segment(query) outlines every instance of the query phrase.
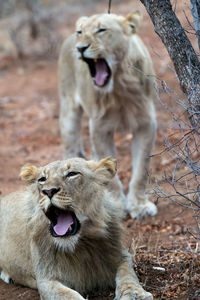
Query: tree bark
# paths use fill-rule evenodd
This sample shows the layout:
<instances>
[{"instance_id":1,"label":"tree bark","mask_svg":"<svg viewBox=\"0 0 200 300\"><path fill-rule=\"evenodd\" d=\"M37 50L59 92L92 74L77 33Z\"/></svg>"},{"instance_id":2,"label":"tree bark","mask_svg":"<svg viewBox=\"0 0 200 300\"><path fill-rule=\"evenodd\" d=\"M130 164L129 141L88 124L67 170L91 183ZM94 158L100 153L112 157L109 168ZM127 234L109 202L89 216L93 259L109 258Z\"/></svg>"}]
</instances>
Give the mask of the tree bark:
<instances>
[{"instance_id":1,"label":"tree bark","mask_svg":"<svg viewBox=\"0 0 200 300\"><path fill-rule=\"evenodd\" d=\"M180 86L183 92L186 96L188 100L189 104L188 111L190 116L190 120L197 133L199 128L200 122L200 63L197 56L178 19L173 10L171 5L170 0L140 0L145 7L154 25L155 32L159 35L167 50L173 63L179 80Z\"/></svg>"}]
</instances>

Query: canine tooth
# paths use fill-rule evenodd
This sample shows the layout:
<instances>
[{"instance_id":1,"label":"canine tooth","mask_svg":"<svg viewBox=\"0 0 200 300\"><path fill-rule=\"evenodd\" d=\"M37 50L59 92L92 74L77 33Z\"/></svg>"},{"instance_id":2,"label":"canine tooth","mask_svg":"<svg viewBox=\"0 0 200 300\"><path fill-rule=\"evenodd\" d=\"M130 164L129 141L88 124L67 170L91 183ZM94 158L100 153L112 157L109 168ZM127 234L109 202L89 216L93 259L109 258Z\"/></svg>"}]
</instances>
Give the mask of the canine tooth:
<instances>
[{"instance_id":1,"label":"canine tooth","mask_svg":"<svg viewBox=\"0 0 200 300\"><path fill-rule=\"evenodd\" d=\"M72 229L72 227L71 224L68 230L69 231L73 230Z\"/></svg>"}]
</instances>

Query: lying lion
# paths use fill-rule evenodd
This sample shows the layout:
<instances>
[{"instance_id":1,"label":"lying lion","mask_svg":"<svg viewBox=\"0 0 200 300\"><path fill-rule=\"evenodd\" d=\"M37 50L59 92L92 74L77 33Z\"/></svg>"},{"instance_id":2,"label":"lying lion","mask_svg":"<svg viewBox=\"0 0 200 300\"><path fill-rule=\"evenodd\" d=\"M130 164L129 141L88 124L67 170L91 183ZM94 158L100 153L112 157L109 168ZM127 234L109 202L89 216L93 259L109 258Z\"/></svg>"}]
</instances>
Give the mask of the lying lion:
<instances>
[{"instance_id":1,"label":"lying lion","mask_svg":"<svg viewBox=\"0 0 200 300\"><path fill-rule=\"evenodd\" d=\"M62 47L59 62L59 79L60 115L60 126L64 147L64 158L80 156L85 156L82 144L81 133L81 118L84 110L90 120L90 130L93 158L98 160L106 156L116 156L116 151L114 141L114 133L121 128L133 134L132 151L132 162L133 172L129 187L129 192L125 201L121 183L116 176L113 190L117 191L118 198L124 200L124 207L134 219L148 215L154 215L158 212L156 206L149 201L145 192L148 178L148 170L156 129L156 117L154 101L157 97L155 87L153 66L149 53L141 40L136 33L141 19L140 13L136 11L124 17L113 14L101 14L88 17L81 17L76 23L76 33L67 38Z\"/></svg>"},{"instance_id":2,"label":"lying lion","mask_svg":"<svg viewBox=\"0 0 200 300\"><path fill-rule=\"evenodd\" d=\"M41 299L62 300L83 300L90 292L107 290L116 287L116 300L153 299L152 295L142 288L132 267L130 255L122 247L122 229L119 223L118 211L115 201L107 190L106 186L116 173L116 160L109 158L103 159L99 162L87 161L81 158L75 158L64 161L53 162L44 167L38 168L32 165L24 166L21 171L21 178L28 185L26 190L13 193L1 199L0 204L0 257L1 279L8 283L11 279L22 285L38 289Z\"/></svg>"}]
</instances>

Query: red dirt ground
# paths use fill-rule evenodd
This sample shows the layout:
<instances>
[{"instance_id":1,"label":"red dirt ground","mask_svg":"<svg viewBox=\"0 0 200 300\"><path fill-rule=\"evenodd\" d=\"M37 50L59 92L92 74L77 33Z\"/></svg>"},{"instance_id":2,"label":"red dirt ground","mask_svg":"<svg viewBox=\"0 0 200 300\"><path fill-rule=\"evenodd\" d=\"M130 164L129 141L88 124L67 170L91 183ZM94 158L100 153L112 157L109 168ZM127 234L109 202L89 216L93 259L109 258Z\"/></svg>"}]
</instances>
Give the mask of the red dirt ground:
<instances>
[{"instance_id":1,"label":"red dirt ground","mask_svg":"<svg viewBox=\"0 0 200 300\"><path fill-rule=\"evenodd\" d=\"M45 60L41 61L34 59L25 59L12 62L6 61L0 71L0 141L1 145L0 152L0 165L1 169L0 178L0 192L3 196L12 191L23 188L19 178L19 171L21 166L29 162L39 166L62 158L62 147L58 124L59 106L57 91L57 62ZM189 232L196 226L191 211L173 203L169 200L157 199L155 194L151 193L151 199L158 204L158 214L154 217L149 217L143 220L137 220L127 219L124 223L126 234L126 245L132 253L136 271L145 289L153 293L156 299L200 299L200 265L198 259L198 243ZM113 4L113 12L124 14L138 7L144 15L144 20L140 33L151 53L159 80L165 80L170 88L180 93L175 75L168 67L170 63L167 53L159 39L154 32L149 19L142 5L136 0ZM160 153L164 148L164 137L176 133L175 140L179 138L179 134L169 112L159 100L157 106L158 130L154 153ZM119 166L119 174L126 192L131 173L130 164L130 135L118 135L116 137ZM174 160L167 152L160 156L155 156L152 160L150 171L149 188L151 192L155 179L161 184L164 171L172 171ZM39 299L37 291L12 284L8 285L0 280L0 300L25 299ZM160 96L163 102L176 113L180 114L180 109L167 94L161 91ZM67 33L73 30L72 25L77 17L82 14L77 10L66 22L66 27L62 27L61 31ZM105 11L105 1L102 5L98 4L96 12L95 5L84 8L84 14L88 10L88 14L98 12ZM85 117L83 131L88 158L90 151L87 122ZM96 297L89 297L89 299L103 300L114 299L112 290L109 294ZM178 6L176 10L182 22L186 22L182 11L183 7ZM184 6L186 1L182 5L188 14L188 5ZM154 268L158 266L163 268L163 272Z\"/></svg>"}]
</instances>

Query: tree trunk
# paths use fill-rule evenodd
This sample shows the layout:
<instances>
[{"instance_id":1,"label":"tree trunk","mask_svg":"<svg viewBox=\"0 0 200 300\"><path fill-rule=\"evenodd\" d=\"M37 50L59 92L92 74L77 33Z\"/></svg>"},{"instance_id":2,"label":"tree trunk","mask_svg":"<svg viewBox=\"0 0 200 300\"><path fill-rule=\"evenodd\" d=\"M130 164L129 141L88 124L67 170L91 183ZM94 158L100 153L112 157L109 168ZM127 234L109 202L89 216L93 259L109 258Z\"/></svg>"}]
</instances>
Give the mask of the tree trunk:
<instances>
[{"instance_id":1,"label":"tree trunk","mask_svg":"<svg viewBox=\"0 0 200 300\"><path fill-rule=\"evenodd\" d=\"M155 32L158 34L165 46L170 56L173 63L179 80L180 86L183 92L186 96L188 100L189 104L188 111L192 125L197 133L199 128L200 122L200 63L196 54L180 23L173 10L171 5L170 0L140 0L145 7L154 25Z\"/></svg>"},{"instance_id":2,"label":"tree trunk","mask_svg":"<svg viewBox=\"0 0 200 300\"><path fill-rule=\"evenodd\" d=\"M190 0L191 4L191 10L193 17L194 25L198 41L199 51L200 49L200 0Z\"/></svg>"}]
</instances>

